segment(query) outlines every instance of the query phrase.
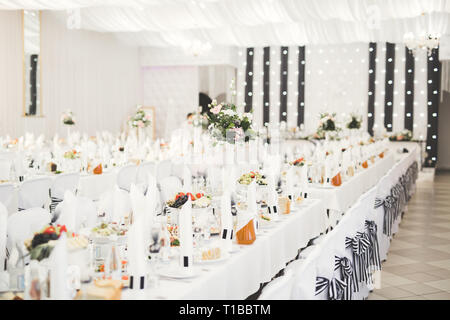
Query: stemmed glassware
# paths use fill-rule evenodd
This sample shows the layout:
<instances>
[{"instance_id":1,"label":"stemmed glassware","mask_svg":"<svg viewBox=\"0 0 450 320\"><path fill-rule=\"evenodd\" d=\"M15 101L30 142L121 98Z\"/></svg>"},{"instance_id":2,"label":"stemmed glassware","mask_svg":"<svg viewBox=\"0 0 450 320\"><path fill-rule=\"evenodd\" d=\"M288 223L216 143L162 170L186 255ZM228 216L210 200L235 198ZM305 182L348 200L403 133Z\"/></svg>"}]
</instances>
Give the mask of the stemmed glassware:
<instances>
[{"instance_id":1,"label":"stemmed glassware","mask_svg":"<svg viewBox=\"0 0 450 320\"><path fill-rule=\"evenodd\" d=\"M152 227L150 233L149 258L150 256L151 274L149 280L150 286L154 287L158 287L159 283L159 278L156 272L158 262L161 249L161 227L159 223L155 223Z\"/></svg>"}]
</instances>

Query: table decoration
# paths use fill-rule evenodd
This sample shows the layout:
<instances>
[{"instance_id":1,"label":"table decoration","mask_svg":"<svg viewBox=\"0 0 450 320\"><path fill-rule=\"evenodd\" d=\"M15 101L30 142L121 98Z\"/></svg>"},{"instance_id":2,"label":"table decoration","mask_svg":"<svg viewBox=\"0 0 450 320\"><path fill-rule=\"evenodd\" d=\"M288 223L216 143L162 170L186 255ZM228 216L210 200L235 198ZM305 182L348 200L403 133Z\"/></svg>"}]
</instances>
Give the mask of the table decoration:
<instances>
[{"instance_id":1,"label":"table decoration","mask_svg":"<svg viewBox=\"0 0 450 320\"><path fill-rule=\"evenodd\" d=\"M354 129L358 130L361 128L362 122L362 118L361 116L354 113L351 113L350 116L350 120L347 122L346 127L349 129Z\"/></svg>"},{"instance_id":2,"label":"table decoration","mask_svg":"<svg viewBox=\"0 0 450 320\"><path fill-rule=\"evenodd\" d=\"M327 112L326 112L319 114L319 125L317 129L315 135L314 133L313 138L318 139L336 140L338 137L338 133L341 129L341 128L337 126L335 116L336 118L336 113L331 114Z\"/></svg>"},{"instance_id":3,"label":"table decoration","mask_svg":"<svg viewBox=\"0 0 450 320\"><path fill-rule=\"evenodd\" d=\"M406 129L404 130L403 130L390 136L389 135L389 140L392 141L411 141L413 136L411 131Z\"/></svg>"},{"instance_id":4,"label":"table decoration","mask_svg":"<svg viewBox=\"0 0 450 320\"><path fill-rule=\"evenodd\" d=\"M193 235L192 226L192 204L190 198L188 198L187 202L183 205L179 214L179 227L180 249L179 264L184 274L188 274L192 272L193 256L193 243L192 239Z\"/></svg>"}]
</instances>

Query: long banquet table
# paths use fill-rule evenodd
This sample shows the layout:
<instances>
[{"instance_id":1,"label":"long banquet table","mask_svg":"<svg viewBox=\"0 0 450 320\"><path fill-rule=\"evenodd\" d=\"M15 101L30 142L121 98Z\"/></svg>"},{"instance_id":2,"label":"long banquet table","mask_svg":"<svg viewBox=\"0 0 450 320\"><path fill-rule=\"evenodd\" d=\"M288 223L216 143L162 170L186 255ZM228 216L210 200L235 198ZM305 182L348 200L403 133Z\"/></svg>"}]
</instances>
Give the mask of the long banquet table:
<instances>
[{"instance_id":1,"label":"long banquet table","mask_svg":"<svg viewBox=\"0 0 450 320\"><path fill-rule=\"evenodd\" d=\"M189 280L176 280L161 278L159 287L142 291L124 290L122 299L244 299L257 291L262 283L268 282L281 270L285 268L287 263L292 260L298 255L299 249L306 247L310 239L317 237L326 230L326 214L322 201L310 199L306 201L289 215L282 216L280 222L274 222L274 227L270 229L261 229L253 245L239 246L238 252L233 252L226 261L197 265L196 267L200 273L196 278ZM170 262L175 265L178 260Z\"/></svg>"}]
</instances>

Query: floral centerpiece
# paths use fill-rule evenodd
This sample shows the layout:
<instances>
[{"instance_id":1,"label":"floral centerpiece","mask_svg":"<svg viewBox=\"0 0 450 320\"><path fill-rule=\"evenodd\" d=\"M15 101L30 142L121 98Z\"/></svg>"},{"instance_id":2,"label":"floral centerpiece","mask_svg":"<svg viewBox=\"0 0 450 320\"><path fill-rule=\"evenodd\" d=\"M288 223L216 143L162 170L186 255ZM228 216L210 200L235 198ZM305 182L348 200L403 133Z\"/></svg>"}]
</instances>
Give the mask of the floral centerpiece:
<instances>
[{"instance_id":1,"label":"floral centerpiece","mask_svg":"<svg viewBox=\"0 0 450 320\"><path fill-rule=\"evenodd\" d=\"M129 116L128 121L130 127L133 128L143 128L148 127L151 123L151 116L147 114L141 105L138 105L135 113L133 116Z\"/></svg>"},{"instance_id":2,"label":"floral centerpiece","mask_svg":"<svg viewBox=\"0 0 450 320\"><path fill-rule=\"evenodd\" d=\"M349 129L360 129L362 124L362 117L359 115L357 115L352 113L350 116L350 119L346 126Z\"/></svg>"},{"instance_id":3,"label":"floral centerpiece","mask_svg":"<svg viewBox=\"0 0 450 320\"><path fill-rule=\"evenodd\" d=\"M69 110L68 110L64 112L63 111L61 118L62 123L65 125L72 126L70 125L75 125L75 118L73 112Z\"/></svg>"},{"instance_id":4,"label":"floral centerpiece","mask_svg":"<svg viewBox=\"0 0 450 320\"><path fill-rule=\"evenodd\" d=\"M389 139L391 141L411 141L412 139L412 132L409 130L403 130L399 132L390 136Z\"/></svg>"},{"instance_id":5,"label":"floral centerpiece","mask_svg":"<svg viewBox=\"0 0 450 320\"><path fill-rule=\"evenodd\" d=\"M336 113L331 114L327 112L320 114L319 126L316 132L313 136L313 138L318 139L325 139L327 134L327 133L331 133L336 136L337 132L341 130L336 124Z\"/></svg>"},{"instance_id":6,"label":"floral centerpiece","mask_svg":"<svg viewBox=\"0 0 450 320\"><path fill-rule=\"evenodd\" d=\"M231 103L218 104L216 100L213 100L211 104L208 105L210 111L207 116L209 123L209 129L211 136L220 141L225 141L232 144L238 141L243 140L247 141L254 137L255 133L252 127L252 113L245 113L241 114L236 111L237 107Z\"/></svg>"}]
</instances>

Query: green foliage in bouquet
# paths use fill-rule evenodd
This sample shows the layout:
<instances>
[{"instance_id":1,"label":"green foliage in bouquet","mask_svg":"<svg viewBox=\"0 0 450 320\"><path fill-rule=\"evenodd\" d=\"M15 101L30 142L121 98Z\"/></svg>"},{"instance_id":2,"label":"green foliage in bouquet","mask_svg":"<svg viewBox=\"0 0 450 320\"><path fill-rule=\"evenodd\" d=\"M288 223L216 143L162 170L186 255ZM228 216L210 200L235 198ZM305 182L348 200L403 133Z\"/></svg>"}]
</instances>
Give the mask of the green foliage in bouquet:
<instances>
[{"instance_id":1,"label":"green foliage in bouquet","mask_svg":"<svg viewBox=\"0 0 450 320\"><path fill-rule=\"evenodd\" d=\"M326 133L327 132L334 132L336 133L341 130L336 124L336 113L332 113L332 114L325 112L327 113L321 113L320 116L319 124L318 128L316 132L313 136L313 138L318 139L325 139Z\"/></svg>"},{"instance_id":2,"label":"green foliage in bouquet","mask_svg":"<svg viewBox=\"0 0 450 320\"><path fill-rule=\"evenodd\" d=\"M151 121L151 116L146 114L145 110L141 106L137 106L137 108L136 113L128 118L128 122L131 128L144 128L150 125Z\"/></svg>"},{"instance_id":3,"label":"green foliage in bouquet","mask_svg":"<svg viewBox=\"0 0 450 320\"><path fill-rule=\"evenodd\" d=\"M233 104L229 103L217 104L217 100L213 100L213 102L207 107L211 108L207 114L209 125L208 129L213 137L220 141L225 141L233 144L237 141L242 140L248 141L256 135L252 128L252 113L245 113L241 114L237 112L237 107Z\"/></svg>"},{"instance_id":4,"label":"green foliage in bouquet","mask_svg":"<svg viewBox=\"0 0 450 320\"><path fill-rule=\"evenodd\" d=\"M350 129L360 129L362 124L362 121L361 116L355 115L356 114L351 114L351 119L347 124L347 128Z\"/></svg>"}]
</instances>

